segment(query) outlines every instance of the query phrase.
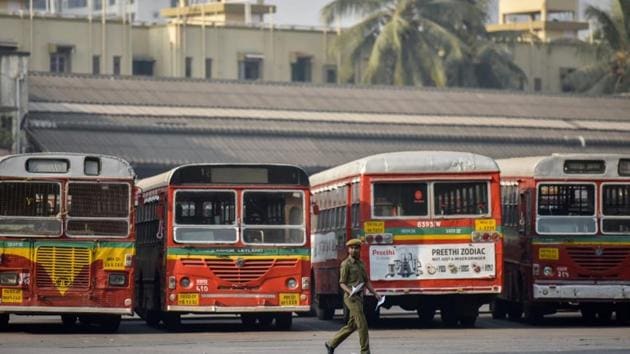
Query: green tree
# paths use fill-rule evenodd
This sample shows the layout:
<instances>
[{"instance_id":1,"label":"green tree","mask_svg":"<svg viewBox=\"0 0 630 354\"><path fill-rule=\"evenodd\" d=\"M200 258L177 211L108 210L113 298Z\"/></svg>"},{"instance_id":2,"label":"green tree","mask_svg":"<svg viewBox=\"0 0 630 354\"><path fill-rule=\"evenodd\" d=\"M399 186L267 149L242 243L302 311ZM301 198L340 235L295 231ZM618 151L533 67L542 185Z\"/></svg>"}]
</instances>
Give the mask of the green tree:
<instances>
[{"instance_id":1,"label":"green tree","mask_svg":"<svg viewBox=\"0 0 630 354\"><path fill-rule=\"evenodd\" d=\"M564 84L574 91L591 94L610 94L630 92L630 0L613 0L610 13L590 5L586 10L586 18L596 21L597 29L594 33L594 44L597 61L590 65L580 68L565 78Z\"/></svg>"},{"instance_id":2,"label":"green tree","mask_svg":"<svg viewBox=\"0 0 630 354\"><path fill-rule=\"evenodd\" d=\"M355 25L342 31L337 38L333 49L341 56L340 78L343 82L355 79L357 66L363 66L359 80L365 83L428 86L458 86L515 87L520 83L522 72L512 63L508 55L498 49L497 45L488 38L484 25L486 0L334 0L322 9L322 20L329 25L347 16L357 16L362 19ZM506 81L503 75L512 75ZM515 71L518 79L513 81Z\"/></svg>"}]
</instances>

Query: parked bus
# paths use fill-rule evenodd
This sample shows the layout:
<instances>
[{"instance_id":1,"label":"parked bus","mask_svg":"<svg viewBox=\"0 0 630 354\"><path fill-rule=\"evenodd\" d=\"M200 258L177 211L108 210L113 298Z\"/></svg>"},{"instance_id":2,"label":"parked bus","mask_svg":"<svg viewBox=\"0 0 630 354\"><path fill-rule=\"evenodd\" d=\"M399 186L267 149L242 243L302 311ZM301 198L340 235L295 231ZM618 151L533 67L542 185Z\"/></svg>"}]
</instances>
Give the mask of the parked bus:
<instances>
[{"instance_id":1,"label":"parked bus","mask_svg":"<svg viewBox=\"0 0 630 354\"><path fill-rule=\"evenodd\" d=\"M518 319L524 315L528 320L535 321L560 309L579 309L586 320L610 320L614 311L618 320L626 321L630 313L630 155L556 154L548 156L500 160L503 213L503 227L505 234L505 282L504 291L493 305L493 317Z\"/></svg>"},{"instance_id":2,"label":"parked bus","mask_svg":"<svg viewBox=\"0 0 630 354\"><path fill-rule=\"evenodd\" d=\"M108 332L117 330L122 315L132 315L134 238L133 200L135 173L127 162L116 157L93 154L53 153L7 155L0 159L0 327L7 328L9 315L60 314L64 325L74 325L78 319L83 323L95 323Z\"/></svg>"},{"instance_id":3,"label":"parked bus","mask_svg":"<svg viewBox=\"0 0 630 354\"><path fill-rule=\"evenodd\" d=\"M268 164L194 164L179 167L139 182L142 191L138 203L138 235L137 312L149 325L155 325L162 321L169 330L180 326L182 314L239 313L244 325L268 327L275 319L276 328L287 329L292 326L292 312L305 312L310 310L310 251L308 206L310 202L308 176L296 166Z\"/></svg>"},{"instance_id":4,"label":"parked bus","mask_svg":"<svg viewBox=\"0 0 630 354\"><path fill-rule=\"evenodd\" d=\"M313 221L312 260L313 267L312 288L314 309L320 319L331 319L335 309L342 307L342 294L338 284L340 263L347 255L344 244L348 239L361 238L366 244L361 254L374 288L386 298L385 307L397 306L410 311L416 310L421 321L430 322L439 308L443 322L450 326L474 326L480 305L490 302L502 289L502 239L500 225L499 172L496 163L490 158L470 153L435 151L412 151L374 155L336 167L311 176L312 193L317 214ZM364 308L369 322L378 319L380 308L376 309L374 296L366 296Z\"/></svg>"}]
</instances>

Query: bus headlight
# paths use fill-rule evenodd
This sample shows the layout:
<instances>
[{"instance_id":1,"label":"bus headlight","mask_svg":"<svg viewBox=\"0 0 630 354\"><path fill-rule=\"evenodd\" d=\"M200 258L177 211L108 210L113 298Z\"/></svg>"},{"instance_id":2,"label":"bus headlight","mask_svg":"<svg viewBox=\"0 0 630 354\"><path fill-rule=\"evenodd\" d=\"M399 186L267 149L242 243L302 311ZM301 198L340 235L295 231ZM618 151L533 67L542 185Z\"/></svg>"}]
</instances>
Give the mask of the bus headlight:
<instances>
[{"instance_id":1,"label":"bus headlight","mask_svg":"<svg viewBox=\"0 0 630 354\"><path fill-rule=\"evenodd\" d=\"M171 289L175 289L176 287L176 280L175 276L169 276L168 281L168 288Z\"/></svg>"},{"instance_id":2,"label":"bus headlight","mask_svg":"<svg viewBox=\"0 0 630 354\"><path fill-rule=\"evenodd\" d=\"M127 283L127 275L124 273L111 273L108 278L108 282L110 286L125 286Z\"/></svg>"},{"instance_id":3,"label":"bus headlight","mask_svg":"<svg viewBox=\"0 0 630 354\"><path fill-rule=\"evenodd\" d=\"M298 284L296 280L297 279L292 278L288 278L286 282L286 286L290 289L294 289L296 288Z\"/></svg>"},{"instance_id":4,"label":"bus headlight","mask_svg":"<svg viewBox=\"0 0 630 354\"><path fill-rule=\"evenodd\" d=\"M6 285L13 286L18 285L18 283L19 277L17 272L2 272L4 273L0 273L0 285Z\"/></svg>"},{"instance_id":5,"label":"bus headlight","mask_svg":"<svg viewBox=\"0 0 630 354\"><path fill-rule=\"evenodd\" d=\"M187 277L182 277L180 280L180 285L184 288L188 288L190 286L191 282L189 278Z\"/></svg>"},{"instance_id":6,"label":"bus headlight","mask_svg":"<svg viewBox=\"0 0 630 354\"><path fill-rule=\"evenodd\" d=\"M552 267L548 266L545 266L543 270L543 274L548 277L553 276L553 271Z\"/></svg>"}]
</instances>

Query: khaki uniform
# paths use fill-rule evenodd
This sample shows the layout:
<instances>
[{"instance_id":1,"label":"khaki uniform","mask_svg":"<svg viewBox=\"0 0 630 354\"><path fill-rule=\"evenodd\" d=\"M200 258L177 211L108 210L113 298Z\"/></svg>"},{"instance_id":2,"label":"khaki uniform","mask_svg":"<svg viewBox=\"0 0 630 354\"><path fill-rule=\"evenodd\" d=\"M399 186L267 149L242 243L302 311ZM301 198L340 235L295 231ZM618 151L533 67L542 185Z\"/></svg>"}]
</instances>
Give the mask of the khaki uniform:
<instances>
[{"instance_id":1,"label":"khaki uniform","mask_svg":"<svg viewBox=\"0 0 630 354\"><path fill-rule=\"evenodd\" d=\"M348 323L337 332L329 344L332 348L336 348L341 343L356 330L358 330L360 345L362 354L370 354L367 322L363 310L363 289L351 297L344 291L344 303L349 311L349 318ZM366 271L363 262L350 256L341 263L340 272L340 278L339 282L345 284L350 288L360 283L366 284L368 280Z\"/></svg>"}]
</instances>

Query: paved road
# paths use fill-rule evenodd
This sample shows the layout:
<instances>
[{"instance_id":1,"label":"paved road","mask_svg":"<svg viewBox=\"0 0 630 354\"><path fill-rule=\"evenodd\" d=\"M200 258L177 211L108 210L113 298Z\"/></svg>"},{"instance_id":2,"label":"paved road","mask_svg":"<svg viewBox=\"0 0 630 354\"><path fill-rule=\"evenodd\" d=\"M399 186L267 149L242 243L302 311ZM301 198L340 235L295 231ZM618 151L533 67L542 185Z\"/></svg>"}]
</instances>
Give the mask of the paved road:
<instances>
[{"instance_id":1,"label":"paved road","mask_svg":"<svg viewBox=\"0 0 630 354\"><path fill-rule=\"evenodd\" d=\"M223 353L227 354L248 353L266 354L287 353L311 354L324 352L323 342L343 325L339 316L332 321L320 321L314 318L295 318L292 331L258 330L244 331L238 318L231 316L186 318L181 331L172 333L146 326L143 321L136 318L128 318L124 320L117 334L105 334L95 333L88 328L78 327L69 332L62 326L58 317L30 316L12 316L9 332L0 333L0 353L35 353L39 354L110 353L158 354L165 353ZM421 326L413 314L391 312L385 313L380 323L370 330L373 354L416 353L566 353L587 354L630 353L630 326L606 325L586 325L577 314L562 314L546 318L543 323L535 327L524 323L491 319L489 314L482 314L475 329L445 329L437 318L430 326ZM345 354L358 353L358 339L355 333L335 353Z\"/></svg>"}]
</instances>

